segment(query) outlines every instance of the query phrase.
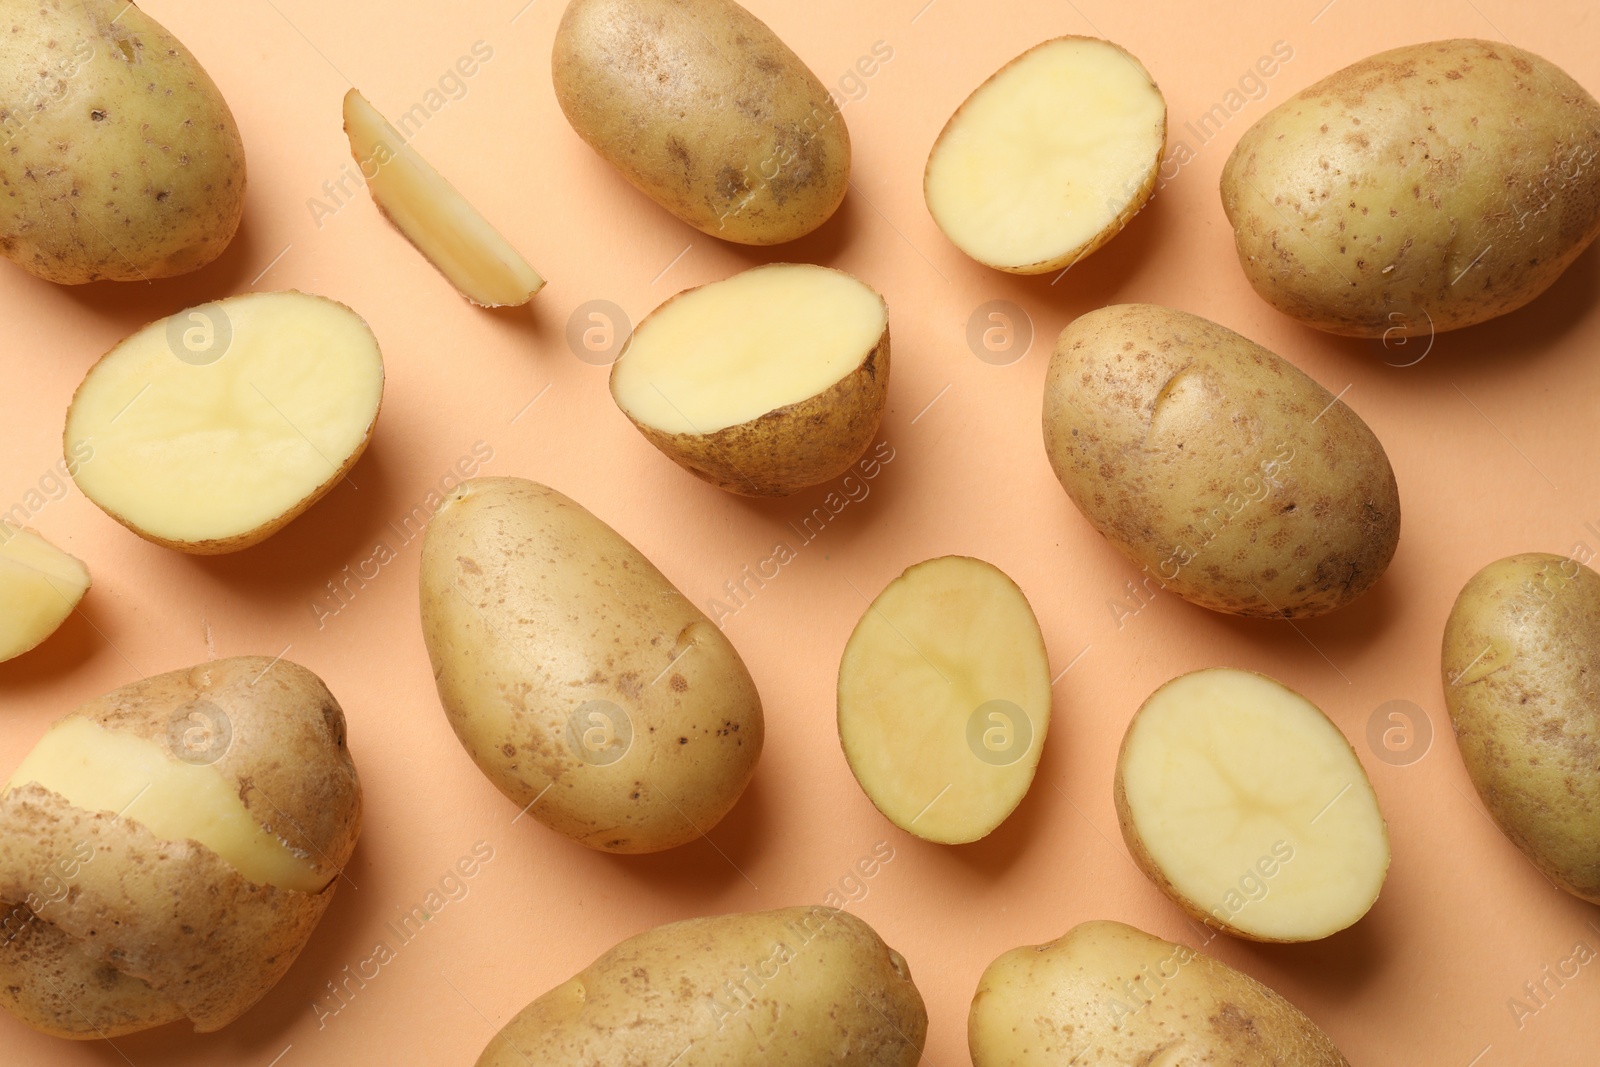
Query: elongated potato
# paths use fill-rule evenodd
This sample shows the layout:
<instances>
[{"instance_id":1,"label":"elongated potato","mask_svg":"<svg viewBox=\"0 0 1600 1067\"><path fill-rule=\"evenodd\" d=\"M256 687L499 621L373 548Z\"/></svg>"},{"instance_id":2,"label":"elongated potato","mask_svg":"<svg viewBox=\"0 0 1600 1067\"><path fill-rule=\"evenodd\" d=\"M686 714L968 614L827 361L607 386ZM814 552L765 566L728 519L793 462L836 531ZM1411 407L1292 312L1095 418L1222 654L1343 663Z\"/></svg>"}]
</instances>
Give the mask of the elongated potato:
<instances>
[{"instance_id":1,"label":"elongated potato","mask_svg":"<svg viewBox=\"0 0 1600 1067\"><path fill-rule=\"evenodd\" d=\"M1348 740L1317 706L1274 680L1247 670L1216 668L1189 673L1164 684L1142 706L1128 727L1119 755L1113 790L1123 836L1139 868L1192 917L1229 933L1259 941L1283 942L1317 940L1352 925L1372 907L1384 882L1390 857L1386 828L1372 787Z\"/></svg>"},{"instance_id":2,"label":"elongated potato","mask_svg":"<svg viewBox=\"0 0 1600 1067\"><path fill-rule=\"evenodd\" d=\"M1297 368L1264 348L1204 318L1155 305L1115 305L1080 316L1058 338L1047 376L1043 416L1046 451L1058 479L1089 523L1143 570L1140 584L1152 592L1166 587L1202 607L1231 614L1290 618L1322 615L1359 597L1383 575L1398 545L1401 509L1393 472L1381 444L1357 414Z\"/></svg>"},{"instance_id":3,"label":"elongated potato","mask_svg":"<svg viewBox=\"0 0 1600 1067\"><path fill-rule=\"evenodd\" d=\"M1539 552L1508 557L1485 566L1461 590L1445 626L1442 657L1444 692L1462 759L1483 803L1507 837L1554 882L1580 898L1600 904L1600 698L1600 575L1573 559Z\"/></svg>"},{"instance_id":4,"label":"elongated potato","mask_svg":"<svg viewBox=\"0 0 1600 1067\"><path fill-rule=\"evenodd\" d=\"M764 23L732 0L570 0L556 34L551 72L559 104L577 134L639 189L684 222L712 236L743 244L772 245L805 236L832 216L847 192L851 159L850 138L839 107L815 75Z\"/></svg>"},{"instance_id":5,"label":"elongated potato","mask_svg":"<svg viewBox=\"0 0 1600 1067\"><path fill-rule=\"evenodd\" d=\"M51 1034L84 1040L111 1037L188 1018L200 1033L220 1029L246 1011L289 969L331 901L360 829L361 790L346 743L344 713L318 677L288 660L246 656L143 679L90 702L53 725L0 793L0 1004L29 1024Z\"/></svg>"},{"instance_id":6,"label":"elongated potato","mask_svg":"<svg viewBox=\"0 0 1600 1067\"><path fill-rule=\"evenodd\" d=\"M968 1035L973 1067L1198 1067L1202 1064L1235 1067L1348 1067L1348 1063L1326 1035L1296 1007L1256 980L1202 953L1118 922L1092 921L1078 925L1053 943L1012 949L992 962L981 977L969 1014Z\"/></svg>"},{"instance_id":7,"label":"elongated potato","mask_svg":"<svg viewBox=\"0 0 1600 1067\"><path fill-rule=\"evenodd\" d=\"M34 531L0 522L0 662L14 658L38 646L59 628L76 607L90 586L90 574L81 561L52 545Z\"/></svg>"},{"instance_id":8,"label":"elongated potato","mask_svg":"<svg viewBox=\"0 0 1600 1067\"><path fill-rule=\"evenodd\" d=\"M881 295L845 272L804 264L770 264L676 295L641 322L610 374L612 397L646 439L684 468L722 489L748 496L784 496L832 479L847 471L875 439L886 400L890 357L888 310Z\"/></svg>"},{"instance_id":9,"label":"elongated potato","mask_svg":"<svg viewBox=\"0 0 1600 1067\"><path fill-rule=\"evenodd\" d=\"M1166 137L1166 106L1162 94L1139 61L1119 46L1097 38L1069 36L1047 41L1018 56L975 90L948 121L931 150L924 174L924 198L937 225L959 249L983 264L1015 274L1037 274L1066 268L1104 245L1134 217L1153 194Z\"/></svg>"},{"instance_id":10,"label":"elongated potato","mask_svg":"<svg viewBox=\"0 0 1600 1067\"><path fill-rule=\"evenodd\" d=\"M462 744L485 775L511 800L545 825L591 848L618 853L654 852L690 842L712 828L733 806L754 774L765 734L761 703L753 682L733 646L638 550L580 505L546 486L513 477L468 479L450 493L427 528L421 560L421 607L424 635L442 704Z\"/></svg>"},{"instance_id":11,"label":"elongated potato","mask_svg":"<svg viewBox=\"0 0 1600 1067\"><path fill-rule=\"evenodd\" d=\"M379 412L385 375L376 339L361 317L334 300L292 292L246 294L193 308L145 326L112 349L89 372L73 397L65 427L65 451L70 457L92 444L93 459L78 465L73 477L86 496L129 529L155 543L194 554L232 553L259 543L300 515L342 479L364 453Z\"/></svg>"},{"instance_id":12,"label":"elongated potato","mask_svg":"<svg viewBox=\"0 0 1600 1067\"><path fill-rule=\"evenodd\" d=\"M477 1067L523 1067L534 1062L559 1067L686 1063L717 1067L772 1063L792 1067L914 1067L920 1061L927 1028L926 1010L905 962L865 922L843 911L818 906L692 919L658 927L621 942L578 974L533 1001L500 1030L477 1061Z\"/></svg>"},{"instance_id":13,"label":"elongated potato","mask_svg":"<svg viewBox=\"0 0 1600 1067\"><path fill-rule=\"evenodd\" d=\"M914 565L882 591L859 620L841 659L838 682L838 727L841 744L854 776L876 807L895 825L926 840L951 844L975 841L989 834L1011 814L1031 787L1051 716L1050 673L1042 633L1026 597L1010 578L991 564L967 557L947 556Z\"/></svg>"},{"instance_id":14,"label":"elongated potato","mask_svg":"<svg viewBox=\"0 0 1600 1067\"><path fill-rule=\"evenodd\" d=\"M1600 103L1554 63L1503 42L1463 39L1411 45L1374 55L1330 75L1274 108L1244 134L1223 169L1222 198L1246 276L1259 294L1279 310L1317 329L1348 336L1397 338L1431 334L1479 323L1524 306L1549 287L1600 232Z\"/></svg>"}]
</instances>

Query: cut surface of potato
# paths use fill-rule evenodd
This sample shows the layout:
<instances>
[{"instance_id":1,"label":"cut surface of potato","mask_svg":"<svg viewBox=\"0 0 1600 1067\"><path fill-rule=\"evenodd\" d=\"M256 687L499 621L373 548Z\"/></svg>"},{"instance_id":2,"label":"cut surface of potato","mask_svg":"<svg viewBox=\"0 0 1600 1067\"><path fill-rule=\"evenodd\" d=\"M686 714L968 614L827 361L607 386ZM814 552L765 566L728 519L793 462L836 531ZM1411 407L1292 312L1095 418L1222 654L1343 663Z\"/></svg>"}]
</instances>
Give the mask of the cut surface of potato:
<instances>
[{"instance_id":1,"label":"cut surface of potato","mask_svg":"<svg viewBox=\"0 0 1600 1067\"><path fill-rule=\"evenodd\" d=\"M265 539L307 508L344 476L364 451L380 407L384 373L377 341L364 321L341 303L296 292L249 294L193 308L142 328L110 351L90 371L73 398L65 429L67 453L91 444L94 456L73 475L83 492L110 515L147 539L188 552L210 554L239 550Z\"/></svg>"},{"instance_id":2,"label":"cut surface of potato","mask_svg":"<svg viewBox=\"0 0 1600 1067\"><path fill-rule=\"evenodd\" d=\"M877 808L900 829L937 843L966 843L987 836L1016 808L1031 785L1048 728L1051 706L1048 658L1038 623L1024 594L1004 572L981 560L950 555L918 564L889 584L868 609L852 633L841 661L838 688L838 729L845 756L860 785Z\"/></svg>"},{"instance_id":3,"label":"cut surface of potato","mask_svg":"<svg viewBox=\"0 0 1600 1067\"><path fill-rule=\"evenodd\" d=\"M983 264L1026 275L1059 269L1101 247L1137 213L1153 192L1166 137L1166 109L1163 96L1139 61L1117 45L1097 38L1065 37L1045 42L1019 56L973 92L951 118L931 150L924 178L925 199L936 223L959 249Z\"/></svg>"},{"instance_id":4,"label":"cut surface of potato","mask_svg":"<svg viewBox=\"0 0 1600 1067\"><path fill-rule=\"evenodd\" d=\"M58 549L31 530L0 523L0 662L11 659L36 647L57 630L78 604L91 584L87 567L74 557Z\"/></svg>"},{"instance_id":5,"label":"cut surface of potato","mask_svg":"<svg viewBox=\"0 0 1600 1067\"><path fill-rule=\"evenodd\" d=\"M69 717L57 723L28 755L7 784L7 790L31 782L62 796L71 806L91 812L109 812L138 822L164 841L194 840L213 850L250 882L308 893L319 893L330 879L255 822L232 787L212 767L177 760L156 741L129 733L112 731L87 718Z\"/></svg>"},{"instance_id":6,"label":"cut surface of potato","mask_svg":"<svg viewBox=\"0 0 1600 1067\"><path fill-rule=\"evenodd\" d=\"M1323 938L1354 923L1372 907L1385 879L1390 855L1385 825L1369 780L1344 735L1314 704L1272 679L1244 670L1215 668L1184 675L1156 690L1135 716L1124 739L1116 775L1116 803L1124 836L1136 861L1149 877L1192 916L1231 933L1261 941L1302 941Z\"/></svg>"},{"instance_id":7,"label":"cut surface of potato","mask_svg":"<svg viewBox=\"0 0 1600 1067\"><path fill-rule=\"evenodd\" d=\"M468 300L483 307L525 305L546 283L530 264L446 179L441 176L361 94L352 88L344 98L344 123L351 150L378 208L396 227Z\"/></svg>"}]
</instances>

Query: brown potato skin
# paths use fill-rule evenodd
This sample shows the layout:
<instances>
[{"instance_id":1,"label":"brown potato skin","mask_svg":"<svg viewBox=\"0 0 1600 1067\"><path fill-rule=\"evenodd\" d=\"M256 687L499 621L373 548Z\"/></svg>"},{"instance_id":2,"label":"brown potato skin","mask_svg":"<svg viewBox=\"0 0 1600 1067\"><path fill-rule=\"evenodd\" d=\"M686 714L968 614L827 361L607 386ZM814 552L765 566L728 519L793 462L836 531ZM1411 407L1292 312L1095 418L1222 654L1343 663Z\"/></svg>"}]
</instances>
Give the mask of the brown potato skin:
<instances>
[{"instance_id":1,"label":"brown potato skin","mask_svg":"<svg viewBox=\"0 0 1600 1067\"><path fill-rule=\"evenodd\" d=\"M1462 589L1446 622L1441 657L1444 695L1464 765L1484 805L1506 836L1552 881L1579 898L1600 905L1600 575L1576 560L1542 552L1511 556L1483 567Z\"/></svg>"},{"instance_id":2,"label":"brown potato skin","mask_svg":"<svg viewBox=\"0 0 1600 1067\"><path fill-rule=\"evenodd\" d=\"M916 1067L928 1030L925 1006L904 962L865 922L843 911L818 906L691 919L658 927L619 943L570 980L534 1000L499 1031L477 1061L477 1067L527 1067L530 1054L543 1064L665 1065L683 1055L683 1063L727 1065L770 1064L780 1067ZM786 963L771 963L780 945L793 952ZM713 1005L720 1002L727 1013L720 1020Z\"/></svg>"},{"instance_id":3,"label":"brown potato skin","mask_svg":"<svg viewBox=\"0 0 1600 1067\"><path fill-rule=\"evenodd\" d=\"M556 33L551 72L558 102L576 132L641 191L686 223L712 236L743 244L768 245L792 241L816 229L834 213L847 192L851 158L849 134L837 104L815 75L763 22L731 0L571 0Z\"/></svg>"},{"instance_id":4,"label":"brown potato skin","mask_svg":"<svg viewBox=\"0 0 1600 1067\"><path fill-rule=\"evenodd\" d=\"M214 261L231 242L242 216L246 179L244 152L237 124L221 94L194 56L155 20L124 0L0 0L0 99L16 108L0 112L0 254L41 278L62 284L159 279L187 273Z\"/></svg>"},{"instance_id":5,"label":"brown potato skin","mask_svg":"<svg viewBox=\"0 0 1600 1067\"><path fill-rule=\"evenodd\" d=\"M1400 506L1393 471L1379 441L1355 413L1295 366L1253 342L1201 317L1152 304L1105 307L1076 319L1060 334L1047 374L1043 415L1046 451L1056 475L1085 518L1142 570L1148 589L1166 588L1210 610L1244 616L1302 618L1337 610L1367 590L1385 571L1399 542Z\"/></svg>"},{"instance_id":6,"label":"brown potato skin","mask_svg":"<svg viewBox=\"0 0 1600 1067\"><path fill-rule=\"evenodd\" d=\"M1402 47L1366 58L1323 79L1272 110L1244 134L1224 167L1220 189L1242 267L1257 293L1279 310L1317 329L1346 336L1400 338L1462 328L1514 311L1539 296L1600 233L1600 104L1557 65L1504 42L1458 39Z\"/></svg>"},{"instance_id":7,"label":"brown potato skin","mask_svg":"<svg viewBox=\"0 0 1600 1067\"><path fill-rule=\"evenodd\" d=\"M195 841L164 841L138 823L109 812L84 812L37 784L26 784L0 797L0 913L9 913L33 894L49 899L45 885L56 862L86 844L93 852L71 881L72 894L43 907L26 934L0 944L0 1004L47 1033L86 1039L131 1032L187 1016L201 1033L219 1029L243 1014L279 980L300 953L332 898L359 833L363 798L346 743L344 715L317 675L287 660L242 656L155 676L114 691L72 712L109 729L169 744L169 724L180 708L194 700L206 700L229 718L232 743L211 766L238 789L241 800L261 828L303 851L329 882L321 892L309 894L248 882L218 855ZM60 1008L60 998L37 987L44 978L77 983L82 992L68 1018L33 1013ZM110 983L99 972L106 966L127 980Z\"/></svg>"}]
</instances>

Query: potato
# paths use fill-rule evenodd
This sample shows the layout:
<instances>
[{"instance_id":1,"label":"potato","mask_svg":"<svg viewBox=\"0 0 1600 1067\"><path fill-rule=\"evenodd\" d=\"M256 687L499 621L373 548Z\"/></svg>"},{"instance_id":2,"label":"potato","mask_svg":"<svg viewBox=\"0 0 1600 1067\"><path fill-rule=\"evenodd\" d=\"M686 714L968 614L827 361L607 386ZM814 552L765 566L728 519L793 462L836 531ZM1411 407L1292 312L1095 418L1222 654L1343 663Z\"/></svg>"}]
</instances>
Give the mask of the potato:
<instances>
[{"instance_id":1,"label":"potato","mask_svg":"<svg viewBox=\"0 0 1600 1067\"><path fill-rule=\"evenodd\" d=\"M36 647L54 633L71 614L90 586L90 574L81 561L52 545L31 529L19 528L0 522L0 662L12 659Z\"/></svg>"},{"instance_id":2,"label":"potato","mask_svg":"<svg viewBox=\"0 0 1600 1067\"><path fill-rule=\"evenodd\" d=\"M246 294L199 306L150 324L123 340L92 367L73 397L64 430L67 456L92 446L92 457L73 472L80 490L112 517L151 542L194 554L230 553L260 543L310 507L345 476L367 447L380 407L385 372L376 339L364 321L341 303L292 291Z\"/></svg>"},{"instance_id":3,"label":"potato","mask_svg":"<svg viewBox=\"0 0 1600 1067\"><path fill-rule=\"evenodd\" d=\"M344 124L351 150L379 210L471 303L486 307L519 306L527 303L546 282L475 208L414 149L394 127L353 88L343 98Z\"/></svg>"},{"instance_id":4,"label":"potato","mask_svg":"<svg viewBox=\"0 0 1600 1067\"><path fill-rule=\"evenodd\" d=\"M1520 308L1545 291L1600 232L1600 104L1566 73L1545 59L1502 42L1447 40L1401 47L1358 61L1289 98L1245 132L1225 165L1221 182L1223 206L1234 230L1239 260L1251 284L1272 306L1312 327L1345 336L1403 338L1470 326Z\"/></svg>"},{"instance_id":5,"label":"potato","mask_svg":"<svg viewBox=\"0 0 1600 1067\"><path fill-rule=\"evenodd\" d=\"M886 400L890 352L888 309L880 294L845 272L804 264L769 264L675 295L640 322L611 372L612 397L646 439L681 466L719 488L749 496L785 496L832 479L847 471L875 439Z\"/></svg>"},{"instance_id":6,"label":"potato","mask_svg":"<svg viewBox=\"0 0 1600 1067\"><path fill-rule=\"evenodd\" d=\"M948 556L916 564L888 585L869 606L852 633L840 662L837 701L839 739L853 774L874 805L899 828L935 843L966 843L986 837L1012 813L1031 786L1051 719L1051 681L1047 654L1038 622L1024 594L1008 576L989 563L968 557Z\"/></svg>"},{"instance_id":7,"label":"potato","mask_svg":"<svg viewBox=\"0 0 1600 1067\"><path fill-rule=\"evenodd\" d=\"M577 134L645 194L686 223L710 235L741 244L768 245L795 240L830 219L848 191L851 157L850 138L839 107L815 75L765 24L732 0L571 0L561 20L553 43L552 74L557 101Z\"/></svg>"},{"instance_id":8,"label":"potato","mask_svg":"<svg viewBox=\"0 0 1600 1067\"><path fill-rule=\"evenodd\" d=\"M313 673L282 658L249 657L220 660L138 681L79 707L48 730L0 793L0 1003L27 1024L57 1036L81 1039L113 1037L187 1018L200 1033L217 1030L240 1016L279 980L300 953L332 898L360 831L361 793L338 703Z\"/></svg>"},{"instance_id":9,"label":"potato","mask_svg":"<svg viewBox=\"0 0 1600 1067\"><path fill-rule=\"evenodd\" d=\"M1296 1007L1256 980L1202 953L1117 922L1093 921L1078 925L1053 943L1013 949L992 962L981 978L969 1013L968 1035L973 1067L1118 1067L1135 1064L1150 1067L1198 1067L1203 1064L1233 1067L1348 1067L1348 1063L1325 1034Z\"/></svg>"},{"instance_id":10,"label":"potato","mask_svg":"<svg viewBox=\"0 0 1600 1067\"><path fill-rule=\"evenodd\" d=\"M924 196L935 223L961 251L989 267L1020 274L1051 272L1070 266L1104 245L1136 215L1153 194L1166 138L1166 106L1162 94L1138 60L1119 46L1099 38L1068 36L1044 42L1018 56L975 90L948 121L931 150L924 174Z\"/></svg>"},{"instance_id":11,"label":"potato","mask_svg":"<svg viewBox=\"0 0 1600 1067\"><path fill-rule=\"evenodd\" d=\"M655 852L695 840L727 815L751 779L762 748L764 723L759 695L740 657L721 632L632 545L581 506L551 488L515 477L467 479L449 494L426 529L421 559L421 608L424 636L443 707L465 749L492 783L533 818L590 848L617 853Z\"/></svg>"},{"instance_id":12,"label":"potato","mask_svg":"<svg viewBox=\"0 0 1600 1067\"><path fill-rule=\"evenodd\" d=\"M1394 554L1400 532L1400 506L1393 472L1380 442L1354 412L1294 366L1247 339L1201 317L1154 305L1116 305L1080 316L1061 333L1048 370L1043 415L1045 446L1056 475L1085 518L1142 570L1138 584L1151 595L1164 588L1208 609L1237 615L1295 618L1325 614L1350 602L1378 581Z\"/></svg>"},{"instance_id":13,"label":"potato","mask_svg":"<svg viewBox=\"0 0 1600 1067\"><path fill-rule=\"evenodd\" d=\"M1465 767L1483 803L1507 837L1556 884L1584 900L1600 904L1600 712L1600 575L1576 560L1539 552L1508 557L1485 566L1464 585L1444 627L1442 664L1445 698Z\"/></svg>"},{"instance_id":14,"label":"potato","mask_svg":"<svg viewBox=\"0 0 1600 1067\"><path fill-rule=\"evenodd\" d=\"M195 270L217 258L231 241L242 216L246 178L244 153L238 127L220 92L192 54L157 22L125 0L0 0L0 102L0 165L0 254L43 279L64 284L161 279Z\"/></svg>"},{"instance_id":15,"label":"potato","mask_svg":"<svg viewBox=\"0 0 1600 1067\"><path fill-rule=\"evenodd\" d=\"M1320 939L1352 925L1370 909L1383 885L1391 858L1386 829L1371 783L1345 736L1314 704L1271 678L1241 669L1217 668L1192 672L1169 681L1148 698L1131 721L1119 752L1113 794L1124 839L1138 867L1189 915L1220 930L1257 941L1294 942Z\"/></svg>"},{"instance_id":16,"label":"potato","mask_svg":"<svg viewBox=\"0 0 1600 1067\"><path fill-rule=\"evenodd\" d=\"M771 1063L792 1067L913 1067L919 1062L927 1030L927 1012L903 958L887 946L865 922L843 911L818 906L692 919L662 926L622 941L574 977L533 1001L500 1030L477 1061L477 1067L524 1067L529 1063L582 1067L601 1064L724 1067Z\"/></svg>"}]
</instances>

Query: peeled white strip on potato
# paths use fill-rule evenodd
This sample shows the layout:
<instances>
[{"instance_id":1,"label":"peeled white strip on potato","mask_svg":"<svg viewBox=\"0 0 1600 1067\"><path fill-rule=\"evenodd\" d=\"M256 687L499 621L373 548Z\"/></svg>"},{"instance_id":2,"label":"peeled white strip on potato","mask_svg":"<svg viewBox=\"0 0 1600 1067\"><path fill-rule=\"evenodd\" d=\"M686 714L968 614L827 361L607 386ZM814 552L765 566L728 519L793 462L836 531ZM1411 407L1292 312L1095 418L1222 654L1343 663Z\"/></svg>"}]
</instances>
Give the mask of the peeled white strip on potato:
<instances>
[{"instance_id":1,"label":"peeled white strip on potato","mask_svg":"<svg viewBox=\"0 0 1600 1067\"><path fill-rule=\"evenodd\" d=\"M379 410L385 376L377 340L361 317L338 302L296 292L246 294L194 308L146 326L115 347L91 369L72 400L64 435L69 456L92 447L92 459L80 465L73 477L86 495L114 518L149 540L190 553L211 554L240 550L262 541L309 507L343 477L364 452Z\"/></svg>"},{"instance_id":2,"label":"peeled white strip on potato","mask_svg":"<svg viewBox=\"0 0 1600 1067\"><path fill-rule=\"evenodd\" d=\"M955 245L978 262L1013 273L1035 274L1064 268L1103 245L1139 211L1152 194L1165 145L1166 107L1162 94L1138 60L1117 45L1097 38L1070 36L1044 42L1011 61L970 95L941 132L928 159L924 181L925 198L935 222Z\"/></svg>"},{"instance_id":3,"label":"peeled white strip on potato","mask_svg":"<svg viewBox=\"0 0 1600 1067\"><path fill-rule=\"evenodd\" d=\"M36 647L55 632L77 606L90 585L90 574L79 560L55 547L31 530L0 523L0 662L14 658Z\"/></svg>"},{"instance_id":4,"label":"peeled white strip on potato","mask_svg":"<svg viewBox=\"0 0 1600 1067\"><path fill-rule=\"evenodd\" d=\"M545 284L544 279L466 199L422 157L382 115L353 88L344 96L344 125L354 157L380 210L423 255L471 302L486 307L525 305Z\"/></svg>"},{"instance_id":5,"label":"peeled white strip on potato","mask_svg":"<svg viewBox=\"0 0 1600 1067\"><path fill-rule=\"evenodd\" d=\"M948 556L917 564L891 583L868 608L850 638L841 661L838 685L838 727L843 750L854 775L875 806L896 826L937 843L967 843L988 835L1014 811L1031 785L1048 728L1051 708L1049 664L1039 625L1023 592L1000 569L975 558Z\"/></svg>"},{"instance_id":6,"label":"peeled white strip on potato","mask_svg":"<svg viewBox=\"0 0 1600 1067\"><path fill-rule=\"evenodd\" d=\"M1260 941L1305 941L1323 938L1353 924L1371 908L1384 882L1390 857L1386 828L1369 780L1345 736L1314 704L1272 679L1244 670L1217 668L1183 675L1158 689L1138 711L1124 738L1116 774L1116 803L1124 837L1140 869L1192 916L1227 932Z\"/></svg>"}]
</instances>

